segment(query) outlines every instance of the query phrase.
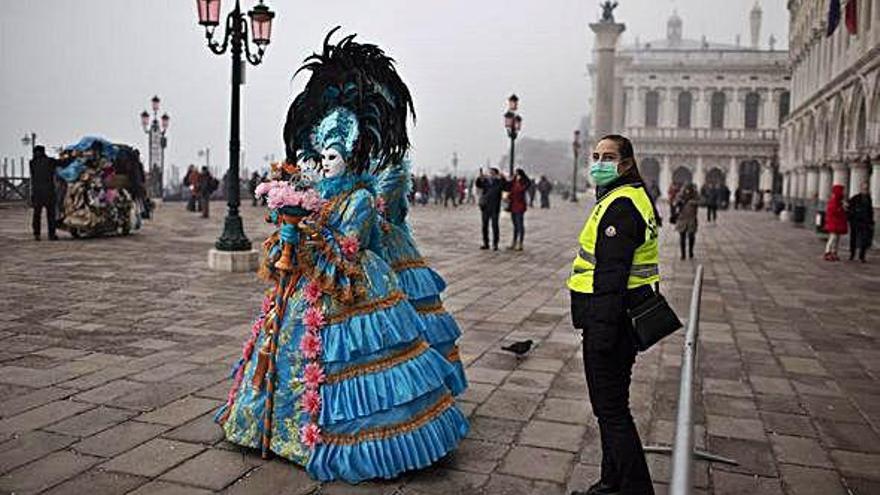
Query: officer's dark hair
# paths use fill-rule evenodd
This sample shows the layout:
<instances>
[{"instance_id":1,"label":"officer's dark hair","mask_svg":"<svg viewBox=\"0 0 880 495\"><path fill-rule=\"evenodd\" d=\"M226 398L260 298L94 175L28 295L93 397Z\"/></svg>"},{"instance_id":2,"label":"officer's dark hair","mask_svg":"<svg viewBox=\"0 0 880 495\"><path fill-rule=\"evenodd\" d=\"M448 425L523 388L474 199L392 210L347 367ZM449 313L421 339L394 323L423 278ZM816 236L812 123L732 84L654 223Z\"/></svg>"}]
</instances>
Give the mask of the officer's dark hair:
<instances>
[{"instance_id":1,"label":"officer's dark hair","mask_svg":"<svg viewBox=\"0 0 880 495\"><path fill-rule=\"evenodd\" d=\"M636 160L634 154L634 149L632 143L627 137L617 134L609 134L602 137L599 141L606 140L610 140L616 143L618 148L618 152L621 160L630 159L633 166L629 169L628 173L633 174L640 177Z\"/></svg>"}]
</instances>

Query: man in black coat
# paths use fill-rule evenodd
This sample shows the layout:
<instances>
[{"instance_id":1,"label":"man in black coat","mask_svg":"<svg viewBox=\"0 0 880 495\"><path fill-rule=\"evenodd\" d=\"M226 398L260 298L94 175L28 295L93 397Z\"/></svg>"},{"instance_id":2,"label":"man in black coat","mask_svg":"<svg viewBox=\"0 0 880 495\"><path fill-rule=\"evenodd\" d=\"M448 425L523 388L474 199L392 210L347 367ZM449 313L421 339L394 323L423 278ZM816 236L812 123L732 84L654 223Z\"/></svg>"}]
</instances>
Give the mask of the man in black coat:
<instances>
[{"instance_id":1,"label":"man in black coat","mask_svg":"<svg viewBox=\"0 0 880 495\"><path fill-rule=\"evenodd\" d=\"M55 160L47 156L43 145L34 146L33 157L29 164L31 181L31 202L33 206L33 212L32 227L35 240L39 241L41 237L41 223L42 209L46 210L49 240L58 240L55 231L56 226L55 211L55 203L56 199L54 177L57 164Z\"/></svg>"},{"instance_id":2,"label":"man in black coat","mask_svg":"<svg viewBox=\"0 0 880 495\"><path fill-rule=\"evenodd\" d=\"M498 169L493 167L488 176L484 175L481 168L479 177L475 181L476 188L480 189L479 208L480 206L482 217L482 236L483 242L481 249L489 249L489 239L488 232L490 223L493 231L493 249L498 251L499 237L499 219L502 196L502 192L504 187L504 180Z\"/></svg>"},{"instance_id":3,"label":"man in black coat","mask_svg":"<svg viewBox=\"0 0 880 495\"><path fill-rule=\"evenodd\" d=\"M866 262L866 251L871 245L873 240L875 223L873 216L873 211L872 200L869 191L869 184L865 182L860 185L860 192L849 199L847 214L850 227L850 260L854 260L857 252L861 262Z\"/></svg>"}]
</instances>

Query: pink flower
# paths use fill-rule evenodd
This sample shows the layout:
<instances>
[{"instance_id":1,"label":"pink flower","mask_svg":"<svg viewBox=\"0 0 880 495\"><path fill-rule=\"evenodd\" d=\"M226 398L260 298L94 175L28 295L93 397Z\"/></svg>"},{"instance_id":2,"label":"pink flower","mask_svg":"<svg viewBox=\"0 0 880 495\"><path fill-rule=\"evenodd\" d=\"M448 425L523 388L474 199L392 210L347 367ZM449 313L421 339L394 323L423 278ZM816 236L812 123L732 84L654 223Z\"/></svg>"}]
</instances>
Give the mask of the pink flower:
<instances>
[{"instance_id":1,"label":"pink flower","mask_svg":"<svg viewBox=\"0 0 880 495\"><path fill-rule=\"evenodd\" d=\"M304 410L310 414L316 414L320 411L321 405L321 401L320 394L315 390L308 390L303 393L302 398L302 406Z\"/></svg>"},{"instance_id":2,"label":"pink flower","mask_svg":"<svg viewBox=\"0 0 880 495\"><path fill-rule=\"evenodd\" d=\"M271 297L267 296L263 299L261 306L261 312L264 314L268 313L268 312L271 308L273 304L273 301Z\"/></svg>"},{"instance_id":3,"label":"pink flower","mask_svg":"<svg viewBox=\"0 0 880 495\"><path fill-rule=\"evenodd\" d=\"M321 297L323 292L319 284L315 280L311 280L304 288L304 297L310 305L315 305L320 297Z\"/></svg>"},{"instance_id":4,"label":"pink flower","mask_svg":"<svg viewBox=\"0 0 880 495\"><path fill-rule=\"evenodd\" d=\"M323 314L319 308L315 306L310 306L306 311L303 317L303 322L306 327L314 330L319 329L324 326L326 322Z\"/></svg>"},{"instance_id":5,"label":"pink flower","mask_svg":"<svg viewBox=\"0 0 880 495\"><path fill-rule=\"evenodd\" d=\"M300 342L300 349L305 357L312 360L316 359L321 350L322 346L321 338L316 334L310 331L308 331L303 337Z\"/></svg>"},{"instance_id":6,"label":"pink flower","mask_svg":"<svg viewBox=\"0 0 880 495\"><path fill-rule=\"evenodd\" d=\"M320 209L324 202L316 191L312 190L307 190L303 195L301 199L301 207L307 210L312 211L317 211Z\"/></svg>"},{"instance_id":7,"label":"pink flower","mask_svg":"<svg viewBox=\"0 0 880 495\"><path fill-rule=\"evenodd\" d=\"M268 193L271 188L272 188L276 181L269 182L262 182L258 184L255 190L255 196L260 197Z\"/></svg>"},{"instance_id":8,"label":"pink flower","mask_svg":"<svg viewBox=\"0 0 880 495\"><path fill-rule=\"evenodd\" d=\"M353 235L341 238L340 245L343 255L349 258L353 258L357 254L359 250L359 242L358 238Z\"/></svg>"},{"instance_id":9,"label":"pink flower","mask_svg":"<svg viewBox=\"0 0 880 495\"><path fill-rule=\"evenodd\" d=\"M311 423L303 426L300 431L300 439L302 443L313 449L319 443L321 443L321 431L317 424Z\"/></svg>"},{"instance_id":10,"label":"pink flower","mask_svg":"<svg viewBox=\"0 0 880 495\"><path fill-rule=\"evenodd\" d=\"M304 374L303 374L307 389L315 390L325 379L323 368L317 362L313 362L306 365L304 369Z\"/></svg>"}]
</instances>

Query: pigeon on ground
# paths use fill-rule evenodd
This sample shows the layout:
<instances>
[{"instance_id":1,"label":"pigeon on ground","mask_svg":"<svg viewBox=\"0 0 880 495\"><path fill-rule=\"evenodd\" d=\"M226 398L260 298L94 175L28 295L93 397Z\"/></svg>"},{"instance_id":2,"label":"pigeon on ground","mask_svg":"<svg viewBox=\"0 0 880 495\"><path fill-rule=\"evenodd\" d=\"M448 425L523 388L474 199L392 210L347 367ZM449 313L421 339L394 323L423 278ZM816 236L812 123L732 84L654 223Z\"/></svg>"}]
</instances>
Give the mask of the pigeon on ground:
<instances>
[{"instance_id":1,"label":"pigeon on ground","mask_svg":"<svg viewBox=\"0 0 880 495\"><path fill-rule=\"evenodd\" d=\"M533 339L527 339L529 340L515 342L507 346L503 346L502 349L503 350L511 352L518 356L522 356L529 352L533 345Z\"/></svg>"}]
</instances>

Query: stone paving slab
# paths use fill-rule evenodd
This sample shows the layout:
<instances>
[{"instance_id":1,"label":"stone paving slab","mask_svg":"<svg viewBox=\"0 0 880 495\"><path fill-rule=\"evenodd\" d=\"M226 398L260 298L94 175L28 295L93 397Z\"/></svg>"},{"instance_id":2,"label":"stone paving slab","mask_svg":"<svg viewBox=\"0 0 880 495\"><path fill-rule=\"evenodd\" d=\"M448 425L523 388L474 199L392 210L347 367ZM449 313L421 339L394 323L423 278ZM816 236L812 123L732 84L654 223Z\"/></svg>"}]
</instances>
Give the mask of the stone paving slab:
<instances>
[{"instance_id":1,"label":"stone paving slab","mask_svg":"<svg viewBox=\"0 0 880 495\"><path fill-rule=\"evenodd\" d=\"M212 420L213 411L226 397L229 371L259 305L261 285L252 274L224 274L207 271L207 251L220 231L221 217L202 220L176 204L163 204L144 230L130 237L35 243L24 229L28 224L24 209L0 208L0 489L1 493L270 494L362 494L561 494L588 486L598 475L600 459L598 434L586 395L578 337L570 327L568 295L563 283L588 204L559 203L551 211L529 210L524 253L478 251L479 214L475 208L414 208L411 216L422 251L449 283L445 302L462 326L461 351L471 385L459 404L471 420L471 431L457 452L430 468L391 480L356 485L315 483L299 468L281 460L263 461L258 454L227 443ZM821 262L822 243L813 232L782 224L763 212L721 212L719 224L700 226L696 254L705 269L695 417L696 446L739 460L740 466L696 464L694 478L697 494L880 494L880 347L878 343L880 264ZM670 443L674 433L682 339L678 333L638 358L630 396L634 417L646 442ZM686 314L696 262L678 260L676 232L665 227L660 235L664 293L682 315ZM256 244L269 232L259 208L244 207L246 229ZM669 458L653 454L648 457L658 494L667 493ZM536 341L533 351L521 360L499 350L502 345L528 337ZM505 237L509 220L501 219Z\"/></svg>"}]
</instances>

